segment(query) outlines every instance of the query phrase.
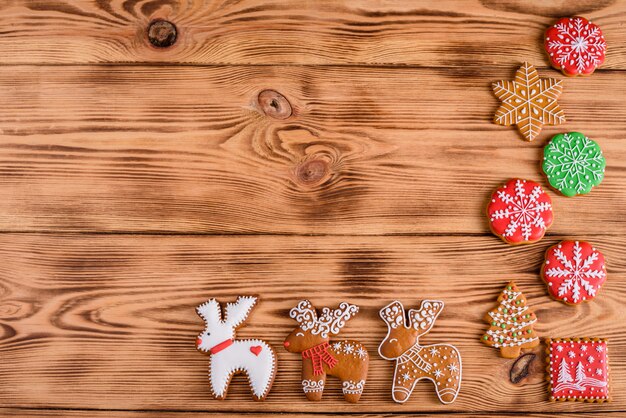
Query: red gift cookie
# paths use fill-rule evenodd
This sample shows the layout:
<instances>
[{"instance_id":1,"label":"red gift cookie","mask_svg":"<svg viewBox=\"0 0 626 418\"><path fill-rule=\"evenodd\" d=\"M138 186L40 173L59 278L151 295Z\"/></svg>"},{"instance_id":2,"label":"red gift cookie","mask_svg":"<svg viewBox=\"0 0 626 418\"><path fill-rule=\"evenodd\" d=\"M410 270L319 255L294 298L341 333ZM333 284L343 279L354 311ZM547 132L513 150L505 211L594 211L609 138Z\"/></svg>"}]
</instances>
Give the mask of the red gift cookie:
<instances>
[{"instance_id":1,"label":"red gift cookie","mask_svg":"<svg viewBox=\"0 0 626 418\"><path fill-rule=\"evenodd\" d=\"M576 338L572 339L546 339L547 348L548 376L550 400L594 402L604 402L610 400L609 391L609 372L607 348L607 340L601 339Z\"/></svg>"},{"instance_id":2,"label":"red gift cookie","mask_svg":"<svg viewBox=\"0 0 626 418\"><path fill-rule=\"evenodd\" d=\"M591 75L597 67L603 64L605 59L606 47L605 39L600 28L582 17L575 16L570 18L561 18L546 31L546 36L544 45L552 66L561 70L566 76Z\"/></svg>"},{"instance_id":3,"label":"red gift cookie","mask_svg":"<svg viewBox=\"0 0 626 418\"><path fill-rule=\"evenodd\" d=\"M547 228L551 226L553 218L551 199L543 190L540 185L534 182L521 179L511 179L503 186L494 191L487 212L492 232L500 237L506 242L512 244L532 243L541 239L544 235Z\"/></svg>"},{"instance_id":4,"label":"red gift cookie","mask_svg":"<svg viewBox=\"0 0 626 418\"><path fill-rule=\"evenodd\" d=\"M565 303L574 305L593 299L606 280L607 276L604 255L589 243L582 241L563 241L558 244L549 248L546 253L545 260L541 270L541 276L548 286L549 292L552 297Z\"/></svg>"}]
</instances>

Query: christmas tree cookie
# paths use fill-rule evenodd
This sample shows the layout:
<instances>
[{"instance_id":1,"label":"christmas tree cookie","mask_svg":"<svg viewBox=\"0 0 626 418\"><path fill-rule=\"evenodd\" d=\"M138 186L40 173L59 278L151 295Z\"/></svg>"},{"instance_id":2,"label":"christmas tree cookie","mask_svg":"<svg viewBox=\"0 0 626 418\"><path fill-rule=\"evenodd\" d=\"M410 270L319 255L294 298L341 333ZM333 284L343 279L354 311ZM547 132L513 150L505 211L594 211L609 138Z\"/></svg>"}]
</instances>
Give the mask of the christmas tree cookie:
<instances>
[{"instance_id":1,"label":"christmas tree cookie","mask_svg":"<svg viewBox=\"0 0 626 418\"><path fill-rule=\"evenodd\" d=\"M570 241L566 240L548 249L545 256L545 261L541 270L541 276L548 286L549 293L555 299L571 305L575 305L593 299L607 278L607 274L604 255L591 244L583 241Z\"/></svg>"},{"instance_id":2,"label":"christmas tree cookie","mask_svg":"<svg viewBox=\"0 0 626 418\"><path fill-rule=\"evenodd\" d=\"M544 45L552 66L562 71L565 76L589 75L593 73L597 67L604 63L606 51L606 41L600 28L583 17L576 16L569 18L561 18L547 30Z\"/></svg>"},{"instance_id":3,"label":"christmas tree cookie","mask_svg":"<svg viewBox=\"0 0 626 418\"><path fill-rule=\"evenodd\" d=\"M533 325L537 322L537 317L527 305L527 301L514 282L509 282L498 298L499 305L486 313L485 317L485 321L489 323L489 328L483 336L482 341L488 346L500 349L501 356L505 358L516 358L520 355L521 349L531 349L539 345L539 340L533 329Z\"/></svg>"},{"instance_id":4,"label":"christmas tree cookie","mask_svg":"<svg viewBox=\"0 0 626 418\"><path fill-rule=\"evenodd\" d=\"M589 193L594 186L598 186L602 181L604 177L606 162L599 145L595 141L591 140L581 133L577 132L572 132L555 135L544 149L543 170L546 175L551 186L566 196L570 197Z\"/></svg>"},{"instance_id":5,"label":"christmas tree cookie","mask_svg":"<svg viewBox=\"0 0 626 418\"><path fill-rule=\"evenodd\" d=\"M503 186L493 192L487 211L492 232L509 244L520 244L536 242L543 237L547 229L553 223L553 215L551 199L543 190L539 184L531 181L520 179L511 179Z\"/></svg>"},{"instance_id":6,"label":"christmas tree cookie","mask_svg":"<svg viewBox=\"0 0 626 418\"><path fill-rule=\"evenodd\" d=\"M546 356L549 387L550 400L557 401L605 402L610 400L609 387L609 370L607 348L607 339L574 338L572 339L546 339L548 357Z\"/></svg>"},{"instance_id":7,"label":"christmas tree cookie","mask_svg":"<svg viewBox=\"0 0 626 418\"><path fill-rule=\"evenodd\" d=\"M557 101L562 92L562 81L551 78L540 79L536 70L530 63L524 63L516 73L514 81L505 80L492 83L493 92L502 103L496 112L493 120L495 124L507 126L515 124L525 140L532 141L540 132L543 125L557 125L565 122L565 116Z\"/></svg>"}]
</instances>

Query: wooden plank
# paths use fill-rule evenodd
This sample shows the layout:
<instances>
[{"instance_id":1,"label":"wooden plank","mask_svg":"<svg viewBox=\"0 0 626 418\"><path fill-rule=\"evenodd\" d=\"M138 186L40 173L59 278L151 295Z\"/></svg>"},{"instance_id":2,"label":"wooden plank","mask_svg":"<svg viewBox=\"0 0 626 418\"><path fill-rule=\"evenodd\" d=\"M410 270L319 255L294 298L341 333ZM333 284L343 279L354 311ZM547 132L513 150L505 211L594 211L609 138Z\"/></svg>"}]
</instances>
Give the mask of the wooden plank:
<instances>
[{"instance_id":1,"label":"wooden plank","mask_svg":"<svg viewBox=\"0 0 626 418\"><path fill-rule=\"evenodd\" d=\"M20 234L1 234L0 239L0 353L0 403L5 407L92 409L153 410L330 413L497 412L608 412L626 410L626 345L623 301L626 294L624 237L598 238L595 243L606 254L610 277L596 300L576 309L551 300L538 274L544 250L557 240L549 239L540 245L506 248L485 237L348 237L256 236L246 237ZM478 339L486 327L481 318L493 304L503 285L510 279L516 280L540 318L536 330L541 336L594 336L610 338L612 391L614 402L603 405L548 403L542 363L537 363L527 381L516 387L507 380L512 361L499 358L496 350L483 346ZM294 325L287 312L301 298L310 297L319 307L345 300L358 304L362 309L341 334L361 341L372 355L371 371L363 398L357 406L342 402L337 381L330 383L322 403L307 403L300 392L300 358L283 350L279 345ZM447 307L423 343L444 342L454 343L463 354L463 387L457 402L448 406L439 404L430 384L420 384L408 404L396 405L389 399L393 365L376 356L377 345L387 332L377 310L393 298L401 298L408 307L424 298L441 298ZM243 293L259 293L261 301L239 337L263 337L278 349L279 373L266 404L252 402L240 379L233 382L227 401L220 402L209 399L206 374L207 358L194 350L195 335L204 327L193 308L211 295L224 301Z\"/></svg>"},{"instance_id":2,"label":"wooden plank","mask_svg":"<svg viewBox=\"0 0 626 418\"><path fill-rule=\"evenodd\" d=\"M161 418L176 418L200 414L213 417L233 417L232 413L220 413L204 411L190 411L178 412L148 411L76 410L59 409L55 410L43 410L12 408L0 408L0 413L13 417L66 417L73 418L90 417L97 418L102 417L125 418L141 418L147 416ZM549 414L536 413L523 415L529 418L541 418L557 416L563 418L589 418L601 416L618 417L623 416L623 412L567 413ZM402 413L386 414L355 413L348 416L353 417L381 418L411 416L432 416L428 413L416 413L406 414ZM336 417L336 414L328 414L310 413L306 414L290 413L280 413L280 418L293 418L318 417L323 418ZM502 418L512 416L507 414L480 414L446 413L446 416L470 416L474 418ZM254 418L265 417L278 414L264 413L247 413L246 417Z\"/></svg>"},{"instance_id":3,"label":"wooden plank","mask_svg":"<svg viewBox=\"0 0 626 418\"><path fill-rule=\"evenodd\" d=\"M97 0L40 0L36 2L19 0L0 3L0 9L4 22L0 44L3 64L43 63L97 63L152 62L216 64L342 64L439 66L481 69L485 67L508 66L512 62L528 60L537 65L548 65L542 46L543 31L558 17L578 14L591 18L603 28L609 45L605 69L624 69L626 65L623 42L626 37L626 29L622 24L626 16L624 3L612 1L529 2L525 4L492 0L443 0L435 2L397 2L333 0L306 2L296 0L244 1L167 0L144 2L104 2ZM147 39L147 28L152 19L168 19L178 27L178 41L169 49L154 48Z\"/></svg>"},{"instance_id":4,"label":"wooden plank","mask_svg":"<svg viewBox=\"0 0 626 418\"><path fill-rule=\"evenodd\" d=\"M542 147L555 132L580 130L599 142L609 160L605 182L588 196L571 199L553 194L556 215L552 233L589 236L624 233L626 219L619 217L626 199L623 190L626 173L626 151L624 147L626 72L599 73L588 79L566 80L562 103L569 120L565 126L547 127L535 143L525 143L514 128L492 125L491 118L498 105L488 82L513 76L514 69L457 70L401 68L222 67L54 67L0 67L0 95L3 111L0 121L0 194L0 231L91 231L122 232L331 234L480 234L489 233L483 211L492 190L510 177L524 177L547 184L539 167ZM260 90L276 89L290 101L295 114L284 121L261 115L255 102Z\"/></svg>"}]
</instances>

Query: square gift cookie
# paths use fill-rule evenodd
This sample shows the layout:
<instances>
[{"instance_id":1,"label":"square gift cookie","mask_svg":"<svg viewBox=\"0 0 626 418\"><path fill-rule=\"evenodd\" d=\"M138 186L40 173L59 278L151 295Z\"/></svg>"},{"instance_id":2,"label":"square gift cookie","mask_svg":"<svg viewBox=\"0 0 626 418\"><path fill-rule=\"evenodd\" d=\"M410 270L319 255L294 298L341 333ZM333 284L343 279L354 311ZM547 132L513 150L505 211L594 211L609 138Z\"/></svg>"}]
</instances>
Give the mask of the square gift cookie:
<instances>
[{"instance_id":1,"label":"square gift cookie","mask_svg":"<svg viewBox=\"0 0 626 418\"><path fill-rule=\"evenodd\" d=\"M548 358L547 356L550 400L594 402L602 402L609 401L609 372L607 348L607 340L595 338L574 338L572 339L546 339Z\"/></svg>"}]
</instances>

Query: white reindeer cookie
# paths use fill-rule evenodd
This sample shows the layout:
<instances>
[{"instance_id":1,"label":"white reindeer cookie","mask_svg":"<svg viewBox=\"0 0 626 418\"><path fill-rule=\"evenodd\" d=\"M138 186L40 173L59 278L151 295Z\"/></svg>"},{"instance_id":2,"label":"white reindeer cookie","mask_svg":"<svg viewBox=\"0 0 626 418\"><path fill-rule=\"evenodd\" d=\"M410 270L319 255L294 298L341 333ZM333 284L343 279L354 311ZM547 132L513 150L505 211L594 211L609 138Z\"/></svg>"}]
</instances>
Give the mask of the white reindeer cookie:
<instances>
[{"instance_id":1,"label":"white reindeer cookie","mask_svg":"<svg viewBox=\"0 0 626 418\"><path fill-rule=\"evenodd\" d=\"M268 394L273 383L277 368L276 354L270 345L263 340L255 339L235 340L235 332L242 325L257 301L257 297L249 296L239 296L235 303L226 303L224 319L222 318L220 303L214 298L197 307L197 313L206 323L205 330L197 337L197 349L210 355L209 364L209 381L212 394L217 399L225 399L230 381L235 374L246 374L248 378L253 397L258 401L264 400Z\"/></svg>"},{"instance_id":2,"label":"white reindeer cookie","mask_svg":"<svg viewBox=\"0 0 626 418\"><path fill-rule=\"evenodd\" d=\"M454 346L446 344L420 345L419 337L430 331L436 319L443 309L444 305L443 301L424 300L418 310L412 308L408 312L408 323L402 303L398 301L394 301L380 310L380 316L388 326L388 334L379 346L379 355L386 360L396 360L392 389L392 396L394 401L400 403L406 402L412 393L417 382L423 379L430 380L434 384L437 395L442 403L447 404L454 402L460 390L462 373L462 366L460 353Z\"/></svg>"}]
</instances>

